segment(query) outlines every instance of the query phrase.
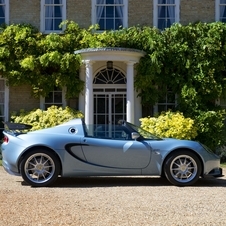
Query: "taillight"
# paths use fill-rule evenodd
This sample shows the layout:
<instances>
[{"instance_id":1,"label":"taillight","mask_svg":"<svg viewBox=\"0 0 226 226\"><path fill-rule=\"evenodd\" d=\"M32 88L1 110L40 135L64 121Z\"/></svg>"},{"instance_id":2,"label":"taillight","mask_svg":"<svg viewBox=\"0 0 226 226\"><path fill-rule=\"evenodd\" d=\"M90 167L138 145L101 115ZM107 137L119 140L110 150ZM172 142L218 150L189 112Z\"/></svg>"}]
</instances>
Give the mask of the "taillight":
<instances>
[{"instance_id":1,"label":"taillight","mask_svg":"<svg viewBox=\"0 0 226 226\"><path fill-rule=\"evenodd\" d=\"M8 143L9 142L9 138L6 136L4 136L3 141L4 143Z\"/></svg>"}]
</instances>

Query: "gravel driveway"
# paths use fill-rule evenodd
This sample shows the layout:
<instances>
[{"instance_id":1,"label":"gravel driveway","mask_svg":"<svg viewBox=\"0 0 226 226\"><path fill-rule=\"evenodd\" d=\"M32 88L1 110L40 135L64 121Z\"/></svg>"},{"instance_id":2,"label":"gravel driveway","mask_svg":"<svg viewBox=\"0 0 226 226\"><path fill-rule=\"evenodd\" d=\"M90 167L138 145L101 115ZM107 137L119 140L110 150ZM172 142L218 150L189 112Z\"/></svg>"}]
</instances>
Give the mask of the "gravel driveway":
<instances>
[{"instance_id":1,"label":"gravel driveway","mask_svg":"<svg viewBox=\"0 0 226 226\"><path fill-rule=\"evenodd\" d=\"M168 183L167 180L156 177L110 177L65 179L59 178L52 188L33 188L25 184L21 177L17 177L9 175L0 166L0 226L41 226L52 225L56 226L60 225L109 226L117 225L124 226L136 226L151 225L158 226L166 225L183 226L206 225L210 226L219 225L226 226L226 177L215 179L200 179L193 187L175 187ZM226 174L226 168L223 173Z\"/></svg>"}]
</instances>

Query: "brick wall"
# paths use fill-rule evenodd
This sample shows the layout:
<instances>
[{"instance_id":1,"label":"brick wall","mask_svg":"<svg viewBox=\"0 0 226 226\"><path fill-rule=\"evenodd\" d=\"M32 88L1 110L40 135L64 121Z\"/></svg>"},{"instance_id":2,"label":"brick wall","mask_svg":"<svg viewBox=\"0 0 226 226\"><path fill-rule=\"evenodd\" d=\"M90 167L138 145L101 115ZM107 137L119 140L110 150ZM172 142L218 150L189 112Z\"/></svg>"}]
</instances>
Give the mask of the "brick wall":
<instances>
[{"instance_id":1,"label":"brick wall","mask_svg":"<svg viewBox=\"0 0 226 226\"><path fill-rule=\"evenodd\" d=\"M20 1L22 0L10 0L9 13L9 18L10 24L16 23L14 24L23 23L31 24L39 29L40 27L40 1L38 0L26 0Z\"/></svg>"},{"instance_id":2,"label":"brick wall","mask_svg":"<svg viewBox=\"0 0 226 226\"><path fill-rule=\"evenodd\" d=\"M67 19L70 20L74 21L79 24L80 27L84 28L88 28L92 23L91 12L92 5L91 1L93 0L67 0Z\"/></svg>"},{"instance_id":3,"label":"brick wall","mask_svg":"<svg viewBox=\"0 0 226 226\"><path fill-rule=\"evenodd\" d=\"M22 109L29 111L35 109L40 108L40 98L34 98L32 95L32 90L30 86L28 85L23 85L19 86L9 87L9 107L10 111L9 114L13 111L19 111ZM72 107L70 108L78 109L78 98L72 98L68 100L67 101L67 106Z\"/></svg>"},{"instance_id":4,"label":"brick wall","mask_svg":"<svg viewBox=\"0 0 226 226\"><path fill-rule=\"evenodd\" d=\"M180 9L180 23L183 24L187 24L190 22L196 22L200 21L205 22L211 22L215 21L215 0L181 0Z\"/></svg>"},{"instance_id":5,"label":"brick wall","mask_svg":"<svg viewBox=\"0 0 226 226\"><path fill-rule=\"evenodd\" d=\"M180 23L184 24L188 24L190 22L195 22L199 21L208 22L213 22L215 19L215 0L181 0L180 7ZM30 23L40 29L40 0L25 0L21 1L17 0L10 0L10 23ZM128 0L129 3L128 8L128 27L133 26L138 24L143 25L153 26L153 0L144 0L140 1L136 0ZM67 0L67 19L72 20L79 24L81 28L82 27L88 28L92 23L91 13L92 11L92 5L91 0Z\"/></svg>"},{"instance_id":6,"label":"brick wall","mask_svg":"<svg viewBox=\"0 0 226 226\"><path fill-rule=\"evenodd\" d=\"M40 107L40 100L41 99L32 97L31 92L32 91L30 86L26 85L23 85L21 86L10 87L9 90L9 114L13 111L19 111L20 109L31 110L35 109Z\"/></svg>"},{"instance_id":7,"label":"brick wall","mask_svg":"<svg viewBox=\"0 0 226 226\"><path fill-rule=\"evenodd\" d=\"M9 21L10 19L10 24L15 23L15 24L22 23L27 23L31 24L39 29L40 27L40 7L41 5L40 0L22 0L24 1L16 0L10 0L10 10L9 14L10 16ZM67 0L66 14L68 20L72 20L79 24L81 27L85 27L88 28L91 24L91 0Z\"/></svg>"},{"instance_id":8,"label":"brick wall","mask_svg":"<svg viewBox=\"0 0 226 226\"><path fill-rule=\"evenodd\" d=\"M142 25L153 26L153 1L151 0L144 0L140 1L134 0L129 0L128 10L128 24L129 28L131 26Z\"/></svg>"},{"instance_id":9,"label":"brick wall","mask_svg":"<svg viewBox=\"0 0 226 226\"><path fill-rule=\"evenodd\" d=\"M215 21L215 0L181 0L180 5L180 23L185 25L191 22L195 22L199 21L206 22L211 22ZM153 26L153 0L144 0L140 1L134 0L129 0L128 13L128 26L133 26L138 24L143 25Z\"/></svg>"}]
</instances>

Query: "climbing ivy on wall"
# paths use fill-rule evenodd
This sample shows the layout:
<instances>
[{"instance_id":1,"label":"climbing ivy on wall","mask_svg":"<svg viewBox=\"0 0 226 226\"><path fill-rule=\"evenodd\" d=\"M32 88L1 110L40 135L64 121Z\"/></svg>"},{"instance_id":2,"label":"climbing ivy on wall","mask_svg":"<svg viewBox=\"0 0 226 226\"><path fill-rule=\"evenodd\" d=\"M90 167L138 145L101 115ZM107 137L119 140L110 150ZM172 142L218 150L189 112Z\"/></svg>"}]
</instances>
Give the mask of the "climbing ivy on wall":
<instances>
[{"instance_id":1,"label":"climbing ivy on wall","mask_svg":"<svg viewBox=\"0 0 226 226\"><path fill-rule=\"evenodd\" d=\"M215 99L226 96L226 24L220 22L208 23L197 23L184 26L176 24L165 30L161 31L155 28L144 26L135 26L114 31L106 31L102 33L95 32L98 26L92 26L88 29L80 28L74 21L64 21L66 28L63 34L51 34L45 35L41 33L35 28L30 25L24 24L16 24L2 27L0 33L0 75L7 79L8 84L12 86L24 84L29 84L32 88L34 96L46 96L55 86L62 87L67 86L66 98L77 97L84 87L84 82L79 79L79 70L82 62L79 54L74 54L74 51L86 48L113 47L133 48L145 51L146 55L142 58L136 67L137 75L135 78L135 87L141 97L143 105L151 105L155 104L162 93L162 89L157 88L166 86L170 87L173 92L178 94L178 105L176 110L180 110L187 116L205 121L213 114L206 114L206 112L216 110ZM224 117L224 113L222 110L220 119L222 123ZM215 127L214 131L218 131Z\"/></svg>"},{"instance_id":2,"label":"climbing ivy on wall","mask_svg":"<svg viewBox=\"0 0 226 226\"><path fill-rule=\"evenodd\" d=\"M81 63L81 59L79 55L75 55L73 51L85 48L112 47L134 48L145 51L146 55L140 61L136 69L137 73L135 80L135 86L139 92L143 104L154 104L157 100L162 91L158 89L159 85L168 85L180 97L179 104L180 108L195 109L208 109L218 97L224 95L226 83L226 25L220 22L210 23L201 23L191 24L184 26L177 24L161 32L155 28L136 26L116 31L106 31L102 33L94 32L97 27L92 25L89 29L82 29L75 22L69 21L65 21L66 29L64 34L52 34L46 35L42 34L35 28L30 25L22 24L7 26L1 29L0 38L0 74L5 77L10 85L30 84L33 89L33 94L37 96L41 95L45 96L52 90L54 86L67 87L67 97L72 97L77 96L82 90L85 84L79 78L79 70Z\"/></svg>"},{"instance_id":3,"label":"climbing ivy on wall","mask_svg":"<svg viewBox=\"0 0 226 226\"><path fill-rule=\"evenodd\" d=\"M215 99L224 94L226 83L226 25L220 22L210 23L201 23L191 24L184 26L177 24L161 32L155 28L136 26L116 31L106 31L102 33L94 32L97 27L92 25L89 29L82 29L75 22L69 21L65 21L66 27L64 34L52 34L46 35L42 34L35 28L30 25L23 24L11 25L5 27L1 29L0 38L0 74L5 77L10 85L30 84L33 89L33 94L37 96L41 95L45 96L52 90L54 86L67 87L67 97L72 97L77 96L82 90L85 84L79 78L79 70L81 63L81 59L79 55L75 55L73 51L85 48L112 47L134 48L145 51L146 55L140 61L136 69L137 73L135 80L135 85L142 99L142 104L154 104L157 100L162 91L157 88L159 84L170 86L173 91L180 97L179 104L181 108L204 109L209 108Z\"/></svg>"},{"instance_id":4,"label":"climbing ivy on wall","mask_svg":"<svg viewBox=\"0 0 226 226\"><path fill-rule=\"evenodd\" d=\"M146 91L141 93L144 102L148 102L151 95L150 87L154 85L163 84L170 86L176 94L177 92L180 98L179 103L181 108L193 109L209 109L213 104L214 100L223 95L224 93L226 82L226 60L226 25L219 22L207 24L203 23L191 24L187 26L183 26L179 24L175 25L161 33L159 42L149 53L145 60L142 60L139 66L139 75L136 80L136 86ZM156 92L156 99L159 93Z\"/></svg>"},{"instance_id":5,"label":"climbing ivy on wall","mask_svg":"<svg viewBox=\"0 0 226 226\"><path fill-rule=\"evenodd\" d=\"M73 35L70 33L63 35L54 34L44 35L40 33L33 27L29 25L22 25L12 25L2 28L0 35L0 72L3 77L7 78L8 84L13 86L23 84L29 84L33 89L33 93L36 97L41 95L46 96L56 86L62 87L67 85L67 97L77 96L79 92L83 89L83 83L79 78L79 70L81 62L80 56L74 54L74 50L78 47L80 30L82 30L77 26L73 26Z\"/></svg>"}]
</instances>

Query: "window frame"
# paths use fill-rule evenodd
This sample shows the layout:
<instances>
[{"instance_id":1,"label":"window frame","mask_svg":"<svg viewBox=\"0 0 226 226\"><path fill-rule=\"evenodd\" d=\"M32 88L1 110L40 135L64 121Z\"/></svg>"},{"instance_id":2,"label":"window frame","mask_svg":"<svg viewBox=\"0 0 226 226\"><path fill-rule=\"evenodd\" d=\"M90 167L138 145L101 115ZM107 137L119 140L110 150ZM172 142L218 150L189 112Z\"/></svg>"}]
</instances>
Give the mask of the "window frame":
<instances>
[{"instance_id":1,"label":"window frame","mask_svg":"<svg viewBox=\"0 0 226 226\"><path fill-rule=\"evenodd\" d=\"M224 4L220 4L220 0L215 0L215 20L217 21L221 21L220 18L220 5L224 5ZM226 3L225 2L225 7L226 7Z\"/></svg>"},{"instance_id":2,"label":"window frame","mask_svg":"<svg viewBox=\"0 0 226 226\"><path fill-rule=\"evenodd\" d=\"M4 92L4 104L3 102L4 106L4 111L2 115L0 115L2 117L4 117L4 121L8 121L9 117L9 86L7 85L7 81L4 77L3 79L0 75L0 81L1 79L4 83L4 91L3 90L0 92Z\"/></svg>"},{"instance_id":3,"label":"window frame","mask_svg":"<svg viewBox=\"0 0 226 226\"><path fill-rule=\"evenodd\" d=\"M61 30L46 30L45 27L45 0L41 0L41 4L40 17L40 31L45 34L54 33L61 33L65 30L65 26L63 26ZM65 21L66 19L66 6L67 0L62 0L62 21Z\"/></svg>"},{"instance_id":4,"label":"window frame","mask_svg":"<svg viewBox=\"0 0 226 226\"><path fill-rule=\"evenodd\" d=\"M5 8L5 24L9 24L9 0L5 0L5 4L4 2Z\"/></svg>"},{"instance_id":5,"label":"window frame","mask_svg":"<svg viewBox=\"0 0 226 226\"><path fill-rule=\"evenodd\" d=\"M129 27L128 26L128 0L123 0L123 23L122 27L125 28ZM97 0L92 0L92 24L94 25L98 23L95 21L97 21L96 10ZM98 32L103 32L108 30L98 30ZM117 30L116 28L115 30Z\"/></svg>"},{"instance_id":6,"label":"window frame","mask_svg":"<svg viewBox=\"0 0 226 226\"><path fill-rule=\"evenodd\" d=\"M224 109L226 109L226 98L224 97L219 97L219 98L215 100L215 104L222 107Z\"/></svg>"},{"instance_id":7,"label":"window frame","mask_svg":"<svg viewBox=\"0 0 226 226\"><path fill-rule=\"evenodd\" d=\"M154 114L159 113L159 115L162 111L160 113L159 109L159 106L163 106L165 107L174 105L175 108L177 106L177 102L178 96L177 94L173 93L173 91L168 88L167 89L167 90L165 94L166 99L166 102L157 102L154 106L153 112ZM173 94L175 98L175 102L173 103L167 101L168 100L167 96L169 95L167 94ZM168 111L168 109L164 110L167 111Z\"/></svg>"},{"instance_id":8,"label":"window frame","mask_svg":"<svg viewBox=\"0 0 226 226\"><path fill-rule=\"evenodd\" d=\"M154 0L153 3L154 4L153 7L153 24L157 29L158 27L158 9L159 3L158 5L158 0ZM180 21L180 0L175 0L175 22L173 23L179 23ZM162 30L163 30L167 28L166 26L164 29L159 29ZM169 5L167 4L162 4L165 5Z\"/></svg>"},{"instance_id":9,"label":"window frame","mask_svg":"<svg viewBox=\"0 0 226 226\"><path fill-rule=\"evenodd\" d=\"M52 105L58 105L60 104L63 106L61 107L66 107L66 87L65 87L61 90L62 94L62 101L61 103L57 103L55 104L53 101ZM40 96L40 109L45 110L47 110L48 106L46 109L46 104L50 104L51 103L46 103L46 97ZM56 91L56 90L51 91L54 93L55 92L59 92L59 90Z\"/></svg>"}]
</instances>

